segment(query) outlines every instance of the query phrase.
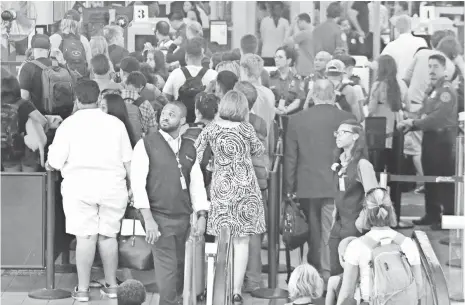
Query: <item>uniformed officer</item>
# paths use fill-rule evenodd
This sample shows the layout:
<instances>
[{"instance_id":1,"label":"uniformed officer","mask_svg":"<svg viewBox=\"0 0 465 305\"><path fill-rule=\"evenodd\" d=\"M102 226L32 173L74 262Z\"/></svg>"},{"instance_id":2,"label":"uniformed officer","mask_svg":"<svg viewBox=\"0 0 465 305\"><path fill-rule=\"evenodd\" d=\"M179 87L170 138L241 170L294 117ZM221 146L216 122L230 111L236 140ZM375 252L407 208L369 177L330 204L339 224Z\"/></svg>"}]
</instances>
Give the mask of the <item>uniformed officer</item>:
<instances>
[{"instance_id":1,"label":"uniformed officer","mask_svg":"<svg viewBox=\"0 0 465 305\"><path fill-rule=\"evenodd\" d=\"M287 46L277 48L275 55L275 64L278 69L270 73L270 88L275 95L276 102L276 112L281 115L285 115L294 113L302 109L304 98L305 100L304 89L304 78L294 73L291 68L295 60L295 53L293 49Z\"/></svg>"},{"instance_id":2,"label":"uniformed officer","mask_svg":"<svg viewBox=\"0 0 465 305\"><path fill-rule=\"evenodd\" d=\"M398 124L398 129L416 130L420 130L424 132L422 144L422 165L424 170L424 174L428 176L453 176L455 172L455 156L454 145L457 132L457 100L456 93L451 84L445 80L446 57L436 54L429 57L429 70L431 82L431 86L427 92L422 110L420 119L409 119L402 121ZM441 228L441 205L443 214L448 215L454 215L454 183L425 183L425 197L426 215L414 224L421 225L431 225L432 230L437 230Z\"/></svg>"}]
</instances>

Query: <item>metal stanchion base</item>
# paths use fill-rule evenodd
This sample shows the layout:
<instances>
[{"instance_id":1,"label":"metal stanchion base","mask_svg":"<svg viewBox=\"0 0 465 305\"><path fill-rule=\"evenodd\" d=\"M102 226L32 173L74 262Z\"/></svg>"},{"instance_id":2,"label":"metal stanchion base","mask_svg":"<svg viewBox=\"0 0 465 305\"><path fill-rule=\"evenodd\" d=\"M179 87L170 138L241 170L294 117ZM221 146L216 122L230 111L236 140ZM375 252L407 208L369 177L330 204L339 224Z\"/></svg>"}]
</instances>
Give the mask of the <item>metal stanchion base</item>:
<instances>
[{"instance_id":1,"label":"metal stanchion base","mask_svg":"<svg viewBox=\"0 0 465 305\"><path fill-rule=\"evenodd\" d=\"M286 299L288 298L288 294L287 290L282 289L278 288L261 288L256 290L251 293L251 296L255 298L266 299Z\"/></svg>"},{"instance_id":2,"label":"metal stanchion base","mask_svg":"<svg viewBox=\"0 0 465 305\"><path fill-rule=\"evenodd\" d=\"M278 268L278 273L282 274L287 273L287 269L286 265L282 264L279 264L277 270ZM269 271L269 266L268 264L264 264L263 266L262 264L262 273L268 273ZM295 267L291 266L291 272L295 269L293 268Z\"/></svg>"},{"instance_id":3,"label":"metal stanchion base","mask_svg":"<svg viewBox=\"0 0 465 305\"><path fill-rule=\"evenodd\" d=\"M446 264L447 266L457 268L462 268L462 259L453 259L446 262Z\"/></svg>"},{"instance_id":4,"label":"metal stanchion base","mask_svg":"<svg viewBox=\"0 0 465 305\"><path fill-rule=\"evenodd\" d=\"M268 250L268 246L264 244L261 246L262 251L263 250ZM284 251L287 249L284 247L280 248L279 247L279 251Z\"/></svg>"},{"instance_id":5,"label":"metal stanchion base","mask_svg":"<svg viewBox=\"0 0 465 305\"><path fill-rule=\"evenodd\" d=\"M55 273L77 273L77 270L76 265L72 264L61 264L59 265L55 265Z\"/></svg>"},{"instance_id":6,"label":"metal stanchion base","mask_svg":"<svg viewBox=\"0 0 465 305\"><path fill-rule=\"evenodd\" d=\"M393 229L410 229L414 227L413 223L404 221L399 221L397 226Z\"/></svg>"},{"instance_id":7,"label":"metal stanchion base","mask_svg":"<svg viewBox=\"0 0 465 305\"><path fill-rule=\"evenodd\" d=\"M48 289L44 288L42 289L36 290L29 293L28 295L30 298L37 299L51 300L60 299L70 298L71 296L71 292L66 290L60 289Z\"/></svg>"},{"instance_id":8,"label":"metal stanchion base","mask_svg":"<svg viewBox=\"0 0 465 305\"><path fill-rule=\"evenodd\" d=\"M459 293L451 295L450 298L452 301L459 302L463 302L465 301L464 294L463 292L459 292Z\"/></svg>"},{"instance_id":9,"label":"metal stanchion base","mask_svg":"<svg viewBox=\"0 0 465 305\"><path fill-rule=\"evenodd\" d=\"M462 245L462 241L458 238L454 238L452 239L449 237L447 237L440 240L440 244L450 246L448 245L455 246L460 246Z\"/></svg>"}]
</instances>

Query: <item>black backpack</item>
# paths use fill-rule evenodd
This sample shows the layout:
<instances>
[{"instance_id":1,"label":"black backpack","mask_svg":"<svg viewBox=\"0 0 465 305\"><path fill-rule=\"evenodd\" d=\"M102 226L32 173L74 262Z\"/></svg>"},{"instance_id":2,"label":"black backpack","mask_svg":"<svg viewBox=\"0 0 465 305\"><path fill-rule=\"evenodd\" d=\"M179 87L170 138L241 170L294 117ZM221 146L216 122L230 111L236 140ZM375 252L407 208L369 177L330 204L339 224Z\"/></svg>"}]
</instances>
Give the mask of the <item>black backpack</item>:
<instances>
[{"instance_id":1,"label":"black backpack","mask_svg":"<svg viewBox=\"0 0 465 305\"><path fill-rule=\"evenodd\" d=\"M336 90L336 100L335 102L336 106L342 110L352 113L352 109L347 100L344 94L342 93L345 87L351 84L344 83L339 89Z\"/></svg>"},{"instance_id":2,"label":"black backpack","mask_svg":"<svg viewBox=\"0 0 465 305\"><path fill-rule=\"evenodd\" d=\"M204 91L206 87L202 82L202 79L208 70L207 68L202 68L196 76L192 77L190 73L186 67L181 67L181 71L182 71L186 79L185 83L179 88L179 94L178 101L183 102L187 109L186 123L190 124L195 122L195 98L197 94Z\"/></svg>"},{"instance_id":3,"label":"black backpack","mask_svg":"<svg viewBox=\"0 0 465 305\"><path fill-rule=\"evenodd\" d=\"M84 46L81 41L79 35L69 34L61 34L62 40L59 48L62 52L65 60L67 64L68 69L72 75L75 81L79 80L81 78L87 78L89 75L87 64L86 55Z\"/></svg>"}]
</instances>

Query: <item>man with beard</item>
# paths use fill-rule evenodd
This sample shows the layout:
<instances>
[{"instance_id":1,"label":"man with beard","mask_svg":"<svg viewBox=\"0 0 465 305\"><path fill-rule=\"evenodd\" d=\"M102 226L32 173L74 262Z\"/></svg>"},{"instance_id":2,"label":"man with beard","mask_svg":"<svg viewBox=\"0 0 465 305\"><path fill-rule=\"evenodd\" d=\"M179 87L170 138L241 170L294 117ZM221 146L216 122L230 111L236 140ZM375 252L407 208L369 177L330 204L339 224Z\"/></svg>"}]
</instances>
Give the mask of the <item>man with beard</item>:
<instances>
[{"instance_id":1,"label":"man with beard","mask_svg":"<svg viewBox=\"0 0 465 305\"><path fill-rule=\"evenodd\" d=\"M139 209L145 221L146 241L153 245L154 265L156 269L155 278L160 296L159 305L172 305L177 304L182 293L185 249L185 243L189 235L190 227L190 216L194 212L197 220L194 234L202 235L205 231L206 215L209 208L202 172L198 162L193 140L181 136L181 126L185 124L187 110L182 102L169 102L162 110L160 118L160 130L148 135L137 143L134 149L131 167L131 176L134 181L132 185L134 197L134 207Z\"/></svg>"},{"instance_id":2,"label":"man with beard","mask_svg":"<svg viewBox=\"0 0 465 305\"><path fill-rule=\"evenodd\" d=\"M445 80L446 72L446 57L440 54L434 54L429 57L429 62L428 62L431 85L426 92L425 99L423 103L423 107L420 111L421 118L417 119L409 119L399 122L397 126L399 130L410 130L414 131L419 130L423 131L421 158L424 174L428 176L452 176L455 172L455 152L453 148L457 131L457 95L450 82ZM426 215L415 224L421 225L430 225L433 230L441 230L441 212L445 215L454 215L454 183L425 183L425 199Z\"/></svg>"}]
</instances>

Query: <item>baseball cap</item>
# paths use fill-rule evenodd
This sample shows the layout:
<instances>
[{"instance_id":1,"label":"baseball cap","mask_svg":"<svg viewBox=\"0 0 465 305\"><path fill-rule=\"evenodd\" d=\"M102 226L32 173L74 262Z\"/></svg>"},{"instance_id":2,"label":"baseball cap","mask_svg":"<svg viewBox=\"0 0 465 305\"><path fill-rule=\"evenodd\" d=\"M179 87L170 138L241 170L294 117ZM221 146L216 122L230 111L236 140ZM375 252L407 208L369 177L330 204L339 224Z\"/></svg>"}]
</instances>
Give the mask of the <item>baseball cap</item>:
<instances>
[{"instance_id":1,"label":"baseball cap","mask_svg":"<svg viewBox=\"0 0 465 305\"><path fill-rule=\"evenodd\" d=\"M68 10L64 16L63 19L68 19L73 20L79 22L81 18L81 17L78 11L71 9L72 10Z\"/></svg>"},{"instance_id":2,"label":"baseball cap","mask_svg":"<svg viewBox=\"0 0 465 305\"><path fill-rule=\"evenodd\" d=\"M31 48L48 49L46 50L50 49L51 46L50 41L48 36L44 34L37 34L33 36L31 42Z\"/></svg>"},{"instance_id":3,"label":"baseball cap","mask_svg":"<svg viewBox=\"0 0 465 305\"><path fill-rule=\"evenodd\" d=\"M334 75L336 75L344 73L345 66L343 62L339 60L335 59L333 59L328 62L326 66L326 73Z\"/></svg>"},{"instance_id":4,"label":"baseball cap","mask_svg":"<svg viewBox=\"0 0 465 305\"><path fill-rule=\"evenodd\" d=\"M123 58L120 64L120 69L124 71L125 72L129 73L140 70L140 65L139 61L135 58L131 56L126 56L128 57Z\"/></svg>"}]
</instances>

